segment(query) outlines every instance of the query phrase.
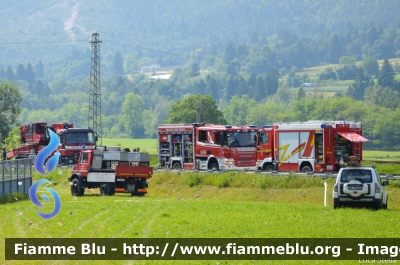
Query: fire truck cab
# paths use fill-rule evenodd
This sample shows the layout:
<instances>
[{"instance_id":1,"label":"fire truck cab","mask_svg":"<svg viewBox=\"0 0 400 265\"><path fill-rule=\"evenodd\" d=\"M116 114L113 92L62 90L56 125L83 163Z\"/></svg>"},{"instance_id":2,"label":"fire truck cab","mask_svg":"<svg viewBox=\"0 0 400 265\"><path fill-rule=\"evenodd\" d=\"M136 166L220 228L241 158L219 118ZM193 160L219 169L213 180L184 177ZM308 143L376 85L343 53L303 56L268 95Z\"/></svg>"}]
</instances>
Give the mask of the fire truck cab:
<instances>
[{"instance_id":1,"label":"fire truck cab","mask_svg":"<svg viewBox=\"0 0 400 265\"><path fill-rule=\"evenodd\" d=\"M264 126L258 132L256 143L257 161L257 167L262 170L269 171L290 171L313 172L337 172L347 160L355 158L360 161L362 160L362 142L368 142L368 139L362 137L362 124L351 121L310 121L305 122L276 123L270 126Z\"/></svg>"},{"instance_id":2,"label":"fire truck cab","mask_svg":"<svg viewBox=\"0 0 400 265\"><path fill-rule=\"evenodd\" d=\"M176 169L223 170L256 170L256 165L255 141L256 139L257 129L253 126L210 125L202 124L172 124L170 125L161 125L158 127L159 163L160 167Z\"/></svg>"}]
</instances>

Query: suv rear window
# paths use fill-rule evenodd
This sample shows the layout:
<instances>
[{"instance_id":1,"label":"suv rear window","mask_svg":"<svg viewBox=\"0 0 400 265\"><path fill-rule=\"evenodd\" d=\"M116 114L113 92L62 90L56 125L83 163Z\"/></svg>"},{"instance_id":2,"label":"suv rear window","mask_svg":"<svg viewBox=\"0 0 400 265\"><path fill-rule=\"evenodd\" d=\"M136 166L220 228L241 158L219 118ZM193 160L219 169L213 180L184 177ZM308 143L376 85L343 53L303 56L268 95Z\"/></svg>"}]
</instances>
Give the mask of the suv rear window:
<instances>
[{"instance_id":1,"label":"suv rear window","mask_svg":"<svg viewBox=\"0 0 400 265\"><path fill-rule=\"evenodd\" d=\"M368 183L372 182L372 175L371 170L365 169L345 169L347 170L343 170L341 176L341 182L347 182L353 179L355 179L363 183Z\"/></svg>"}]
</instances>

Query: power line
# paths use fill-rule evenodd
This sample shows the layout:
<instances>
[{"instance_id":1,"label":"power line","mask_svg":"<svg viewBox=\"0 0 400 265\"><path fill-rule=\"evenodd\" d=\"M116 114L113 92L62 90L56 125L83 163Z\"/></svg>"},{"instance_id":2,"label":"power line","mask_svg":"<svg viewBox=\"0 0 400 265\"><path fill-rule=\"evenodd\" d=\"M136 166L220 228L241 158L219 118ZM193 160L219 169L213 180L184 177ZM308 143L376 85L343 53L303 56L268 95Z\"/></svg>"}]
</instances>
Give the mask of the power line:
<instances>
[{"instance_id":1,"label":"power line","mask_svg":"<svg viewBox=\"0 0 400 265\"><path fill-rule=\"evenodd\" d=\"M87 42L87 38L86 40L72 40L66 41L68 40L56 41L37 41L19 42L0 42L0 44L8 45L12 45L29 44L33 44L50 43L58 43L79 42L83 42L83 41Z\"/></svg>"},{"instance_id":2,"label":"power line","mask_svg":"<svg viewBox=\"0 0 400 265\"><path fill-rule=\"evenodd\" d=\"M202 57L196 56L193 55L194 50L188 50L176 47L169 46L148 41L141 39L135 39L140 43L145 43L169 49L178 50L182 51L190 54L182 54L182 53L166 51L148 48L142 46L141 49L158 53L168 54L190 59L204 60L209 61L214 63L220 63L227 64L223 60L217 59L217 55L201 52ZM65 43L86 42L88 39L79 39L77 40L59 40L49 41L51 40L43 41L38 41L16 42L0 42L0 45L12 45L35 44L58 43ZM113 41L105 40L104 43L109 43L123 47L128 47L132 48L134 46L131 44L129 45ZM259 69L265 71L280 67L284 67L284 66L271 63L269 67L259 67ZM116 35L107 33L101 33L103 34L112 36L117 37ZM49 33L47 34L40 34L43 35L55 35L55 33ZM16 34L12 36L23 36L20 34ZM205 58L208 56L216 57L214 58ZM231 61L237 57L233 58L227 58ZM7 36L6 34L2 37Z\"/></svg>"}]
</instances>

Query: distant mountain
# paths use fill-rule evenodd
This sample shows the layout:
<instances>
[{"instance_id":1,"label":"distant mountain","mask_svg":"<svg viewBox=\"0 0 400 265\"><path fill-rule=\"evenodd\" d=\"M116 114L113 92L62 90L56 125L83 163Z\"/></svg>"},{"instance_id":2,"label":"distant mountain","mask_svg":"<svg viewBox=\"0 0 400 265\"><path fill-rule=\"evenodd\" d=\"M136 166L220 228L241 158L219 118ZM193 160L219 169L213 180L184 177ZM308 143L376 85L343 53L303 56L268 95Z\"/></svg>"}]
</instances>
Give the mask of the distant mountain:
<instances>
[{"instance_id":1,"label":"distant mountain","mask_svg":"<svg viewBox=\"0 0 400 265\"><path fill-rule=\"evenodd\" d=\"M0 68L4 69L9 65L15 67L20 63L35 63L41 60L46 64L52 63L60 66L71 58L72 54L86 53L90 46L88 42L95 29L99 32L102 39L101 49L102 59L110 61L112 57L117 51L124 55L136 52L140 48L146 57L155 58L160 54L186 54L201 46L209 44L226 44L230 42L237 44L257 41L258 36L268 37L281 32L287 32L303 37L329 37L335 32L352 34L356 30L366 31L372 27L379 31L389 27L400 28L400 0L360 0L356 1L346 0L262 0L258 1L248 0L154 0L150 1L136 0L93 0L35 1L21 0L17 1L3 0L0 4Z\"/></svg>"}]
</instances>

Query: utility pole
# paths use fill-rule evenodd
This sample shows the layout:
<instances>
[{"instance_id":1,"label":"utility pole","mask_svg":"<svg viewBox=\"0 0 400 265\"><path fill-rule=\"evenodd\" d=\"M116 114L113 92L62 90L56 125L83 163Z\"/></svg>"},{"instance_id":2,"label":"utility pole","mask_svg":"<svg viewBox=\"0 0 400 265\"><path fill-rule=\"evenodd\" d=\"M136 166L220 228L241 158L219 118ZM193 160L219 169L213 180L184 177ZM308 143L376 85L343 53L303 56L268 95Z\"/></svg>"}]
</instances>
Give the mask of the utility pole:
<instances>
[{"instance_id":1,"label":"utility pole","mask_svg":"<svg viewBox=\"0 0 400 265\"><path fill-rule=\"evenodd\" d=\"M102 42L99 37L99 32L98 34L96 30L92 35L92 39L88 42L92 44L91 66L90 73L90 81L89 104L88 123L88 127L91 127L95 132L100 140L100 145L102 145L102 134L101 111L101 96L100 73L100 43Z\"/></svg>"}]
</instances>

